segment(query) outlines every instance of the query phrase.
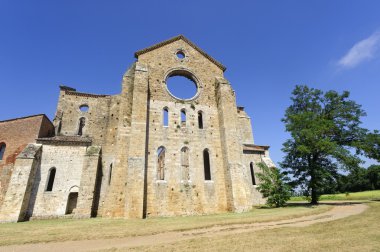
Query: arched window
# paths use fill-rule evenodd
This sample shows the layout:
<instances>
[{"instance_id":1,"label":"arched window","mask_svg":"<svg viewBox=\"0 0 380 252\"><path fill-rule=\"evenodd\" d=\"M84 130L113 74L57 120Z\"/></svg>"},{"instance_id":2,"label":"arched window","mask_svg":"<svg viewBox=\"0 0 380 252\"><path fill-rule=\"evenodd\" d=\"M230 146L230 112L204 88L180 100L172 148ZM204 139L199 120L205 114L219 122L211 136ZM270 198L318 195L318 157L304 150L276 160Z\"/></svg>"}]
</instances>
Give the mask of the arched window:
<instances>
[{"instance_id":1,"label":"arched window","mask_svg":"<svg viewBox=\"0 0 380 252\"><path fill-rule=\"evenodd\" d=\"M113 164L111 162L109 170L109 178L108 183L110 186L112 175Z\"/></svg>"},{"instance_id":2,"label":"arched window","mask_svg":"<svg viewBox=\"0 0 380 252\"><path fill-rule=\"evenodd\" d=\"M4 143L0 143L0 160L2 160L3 159L6 147L6 144Z\"/></svg>"},{"instance_id":3,"label":"arched window","mask_svg":"<svg viewBox=\"0 0 380 252\"><path fill-rule=\"evenodd\" d=\"M47 184L46 191L52 191L55 178L56 171L56 167L55 169L54 167L50 169L48 177L48 182Z\"/></svg>"},{"instance_id":4,"label":"arched window","mask_svg":"<svg viewBox=\"0 0 380 252\"><path fill-rule=\"evenodd\" d=\"M252 185L256 185L255 176L253 166L253 162L251 162L250 165L250 169L251 175Z\"/></svg>"},{"instance_id":5,"label":"arched window","mask_svg":"<svg viewBox=\"0 0 380 252\"><path fill-rule=\"evenodd\" d=\"M78 133L79 136L82 136L83 132L83 127L84 129L86 119L83 117L82 116L79 120L79 124Z\"/></svg>"},{"instance_id":6,"label":"arched window","mask_svg":"<svg viewBox=\"0 0 380 252\"><path fill-rule=\"evenodd\" d=\"M181 180L185 181L189 181L190 180L189 167L189 150L187 147L183 147L181 150Z\"/></svg>"},{"instance_id":7,"label":"arched window","mask_svg":"<svg viewBox=\"0 0 380 252\"><path fill-rule=\"evenodd\" d=\"M201 111L199 111L198 114L198 125L199 129L203 129L203 116Z\"/></svg>"},{"instance_id":8,"label":"arched window","mask_svg":"<svg viewBox=\"0 0 380 252\"><path fill-rule=\"evenodd\" d=\"M157 179L159 180L163 180L166 178L164 177L165 171L165 154L166 150L165 147L162 146L158 148L157 153Z\"/></svg>"},{"instance_id":9,"label":"arched window","mask_svg":"<svg viewBox=\"0 0 380 252\"><path fill-rule=\"evenodd\" d=\"M211 180L211 176L210 163L209 153L208 149L205 149L203 152L204 169L205 180Z\"/></svg>"},{"instance_id":10,"label":"arched window","mask_svg":"<svg viewBox=\"0 0 380 252\"><path fill-rule=\"evenodd\" d=\"M181 127L186 127L186 111L187 110L183 109L181 111Z\"/></svg>"},{"instance_id":11,"label":"arched window","mask_svg":"<svg viewBox=\"0 0 380 252\"><path fill-rule=\"evenodd\" d=\"M168 110L169 109L165 107L163 110L163 126L168 126L169 122Z\"/></svg>"}]
</instances>

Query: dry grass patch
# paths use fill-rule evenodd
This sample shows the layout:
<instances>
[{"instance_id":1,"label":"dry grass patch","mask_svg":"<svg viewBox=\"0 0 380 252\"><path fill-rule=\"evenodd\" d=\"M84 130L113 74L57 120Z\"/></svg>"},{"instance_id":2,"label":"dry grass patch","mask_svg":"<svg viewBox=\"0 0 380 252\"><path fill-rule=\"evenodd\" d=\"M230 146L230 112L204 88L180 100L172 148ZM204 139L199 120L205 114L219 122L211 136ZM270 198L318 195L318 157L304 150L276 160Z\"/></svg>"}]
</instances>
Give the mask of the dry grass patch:
<instances>
[{"instance_id":1,"label":"dry grass patch","mask_svg":"<svg viewBox=\"0 0 380 252\"><path fill-rule=\"evenodd\" d=\"M201 216L176 217L164 218L149 218L144 220L138 219L104 219L100 218L79 220L66 219L48 220L42 220L19 223L12 223L0 224L0 246L16 244L20 244L44 242L54 242L72 240L83 240L96 239L117 238L153 234L171 231L180 231L208 227L216 225L224 225L273 221L293 218L321 213L330 210L332 206L323 205L312 207L302 204L282 208L274 209L268 209L262 208L239 214L233 213L229 213Z\"/></svg>"},{"instance_id":2,"label":"dry grass patch","mask_svg":"<svg viewBox=\"0 0 380 252\"><path fill-rule=\"evenodd\" d=\"M307 227L299 228L283 228L244 233L232 236L223 236L211 238L201 238L193 239L171 244L147 247L140 247L132 249L128 249L128 251L219 251L290 251L365 251L380 251L380 228L379 224L380 216L380 202L372 202L367 204L371 207L362 214L353 216L335 221L316 224Z\"/></svg>"}]
</instances>

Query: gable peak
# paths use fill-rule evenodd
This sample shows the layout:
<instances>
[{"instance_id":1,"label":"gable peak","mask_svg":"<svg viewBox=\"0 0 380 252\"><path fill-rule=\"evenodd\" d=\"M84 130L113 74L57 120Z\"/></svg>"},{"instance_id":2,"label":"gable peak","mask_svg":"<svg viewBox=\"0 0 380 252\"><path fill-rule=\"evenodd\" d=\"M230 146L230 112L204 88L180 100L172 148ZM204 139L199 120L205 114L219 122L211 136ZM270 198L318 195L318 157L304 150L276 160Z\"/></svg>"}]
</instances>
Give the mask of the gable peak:
<instances>
[{"instance_id":1,"label":"gable peak","mask_svg":"<svg viewBox=\"0 0 380 252\"><path fill-rule=\"evenodd\" d=\"M184 35L180 34L180 35L173 37L169 39L153 45L135 52L134 56L137 58L141 55L154 50L161 47L179 40L181 40L185 42L194 49L196 50L205 57L220 68L222 71L226 71L226 67L205 52L196 45L189 40Z\"/></svg>"}]
</instances>

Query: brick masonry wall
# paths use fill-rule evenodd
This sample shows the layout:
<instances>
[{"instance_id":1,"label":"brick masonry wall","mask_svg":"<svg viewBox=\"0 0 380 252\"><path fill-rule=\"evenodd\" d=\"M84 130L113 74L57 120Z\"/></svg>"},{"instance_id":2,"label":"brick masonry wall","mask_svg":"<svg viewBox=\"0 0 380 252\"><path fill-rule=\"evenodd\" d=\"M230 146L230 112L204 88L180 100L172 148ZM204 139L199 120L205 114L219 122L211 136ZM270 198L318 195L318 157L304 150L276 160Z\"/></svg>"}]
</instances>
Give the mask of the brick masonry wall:
<instances>
[{"instance_id":1,"label":"brick masonry wall","mask_svg":"<svg viewBox=\"0 0 380 252\"><path fill-rule=\"evenodd\" d=\"M24 221L27 214L28 207L32 189L35 179L36 172L40 164L40 159L42 146L38 144L28 144L27 146L20 154L16 159L14 167L14 171L12 174L9 186L2 205L0 209L0 222L11 222Z\"/></svg>"},{"instance_id":2,"label":"brick masonry wall","mask_svg":"<svg viewBox=\"0 0 380 252\"><path fill-rule=\"evenodd\" d=\"M12 173L15 160L17 156L25 147L29 143L35 143L37 137L46 137L52 135L54 132L54 127L48 118L43 115L38 115L27 117L4 121L0 121L0 143L6 143L6 149L3 158L0 162L0 207L1 205L8 186L9 180Z\"/></svg>"}]
</instances>

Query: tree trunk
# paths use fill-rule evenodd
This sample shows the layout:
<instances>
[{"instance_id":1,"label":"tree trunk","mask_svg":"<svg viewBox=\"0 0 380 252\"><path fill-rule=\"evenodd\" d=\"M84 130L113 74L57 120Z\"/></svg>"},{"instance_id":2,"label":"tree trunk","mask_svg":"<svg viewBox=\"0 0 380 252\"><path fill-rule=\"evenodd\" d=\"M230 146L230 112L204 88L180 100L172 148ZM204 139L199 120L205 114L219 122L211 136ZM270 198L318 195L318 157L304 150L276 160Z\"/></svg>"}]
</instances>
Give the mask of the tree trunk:
<instances>
[{"instance_id":1,"label":"tree trunk","mask_svg":"<svg viewBox=\"0 0 380 252\"><path fill-rule=\"evenodd\" d=\"M318 203L318 198L316 188L313 186L311 189L311 204L313 205L317 205Z\"/></svg>"},{"instance_id":2,"label":"tree trunk","mask_svg":"<svg viewBox=\"0 0 380 252\"><path fill-rule=\"evenodd\" d=\"M311 178L310 184L311 190L311 204L313 205L317 205L318 203L317 182L316 184L318 178L316 178L316 165L318 158L319 154L315 154L311 157L310 155L308 159L311 170L310 174Z\"/></svg>"}]
</instances>

